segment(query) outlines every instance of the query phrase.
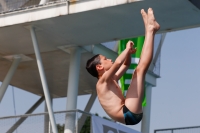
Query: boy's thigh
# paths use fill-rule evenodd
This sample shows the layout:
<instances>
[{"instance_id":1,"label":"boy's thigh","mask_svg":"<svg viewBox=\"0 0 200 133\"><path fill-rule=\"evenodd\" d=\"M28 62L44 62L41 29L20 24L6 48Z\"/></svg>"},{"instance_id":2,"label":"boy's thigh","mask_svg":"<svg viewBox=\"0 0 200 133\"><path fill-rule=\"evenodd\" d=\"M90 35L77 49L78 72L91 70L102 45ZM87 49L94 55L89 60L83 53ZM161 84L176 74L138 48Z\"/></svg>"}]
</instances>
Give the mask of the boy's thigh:
<instances>
[{"instance_id":1,"label":"boy's thigh","mask_svg":"<svg viewBox=\"0 0 200 133\"><path fill-rule=\"evenodd\" d=\"M126 98L139 98L140 96L140 92L143 91L144 85L145 75L137 72L133 72L135 73L132 75L132 77L129 87L127 91Z\"/></svg>"},{"instance_id":2,"label":"boy's thigh","mask_svg":"<svg viewBox=\"0 0 200 133\"><path fill-rule=\"evenodd\" d=\"M134 72L130 85L127 91L126 97L125 104L129 109L131 111L134 113L141 113L142 105L142 101L144 93L144 83L145 75L137 72Z\"/></svg>"}]
</instances>

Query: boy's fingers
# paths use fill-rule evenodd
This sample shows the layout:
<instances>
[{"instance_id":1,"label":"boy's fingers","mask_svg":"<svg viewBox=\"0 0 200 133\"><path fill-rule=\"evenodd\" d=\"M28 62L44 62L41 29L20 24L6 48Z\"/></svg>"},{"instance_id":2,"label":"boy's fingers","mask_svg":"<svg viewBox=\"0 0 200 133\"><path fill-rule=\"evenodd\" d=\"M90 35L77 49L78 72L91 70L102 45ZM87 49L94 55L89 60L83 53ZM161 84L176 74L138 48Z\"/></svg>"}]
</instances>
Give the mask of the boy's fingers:
<instances>
[{"instance_id":1,"label":"boy's fingers","mask_svg":"<svg viewBox=\"0 0 200 133\"><path fill-rule=\"evenodd\" d=\"M134 45L134 44L131 40L131 44Z\"/></svg>"}]
</instances>

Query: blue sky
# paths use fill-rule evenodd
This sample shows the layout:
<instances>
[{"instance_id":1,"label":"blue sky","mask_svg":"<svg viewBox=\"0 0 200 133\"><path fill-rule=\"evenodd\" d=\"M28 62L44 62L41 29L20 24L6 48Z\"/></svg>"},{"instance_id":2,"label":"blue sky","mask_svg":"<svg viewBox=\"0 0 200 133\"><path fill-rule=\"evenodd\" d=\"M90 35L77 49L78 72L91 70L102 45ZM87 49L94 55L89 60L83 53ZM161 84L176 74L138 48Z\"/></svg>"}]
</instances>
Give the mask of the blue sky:
<instances>
[{"instance_id":1,"label":"blue sky","mask_svg":"<svg viewBox=\"0 0 200 133\"><path fill-rule=\"evenodd\" d=\"M157 80L157 87L153 88L152 101L152 128L169 128L176 127L195 126L200 125L199 121L200 117L200 96L199 98L200 90L200 70L199 72L200 64L200 51L199 53L200 45L200 28L193 29L185 30L181 31L171 32L167 34L166 39L163 45L161 56L161 78Z\"/></svg>"},{"instance_id":2,"label":"blue sky","mask_svg":"<svg viewBox=\"0 0 200 133\"><path fill-rule=\"evenodd\" d=\"M161 54L161 78L157 79L157 86L153 88L152 92L151 115L150 131L153 133L154 129L171 128L181 127L196 126L200 126L200 113L199 115L200 109L200 55L200 28L191 29L172 32L167 33L162 49ZM25 113L39 98L39 97L29 93L16 88L14 88L16 111L17 115ZM9 87L0 105L0 117L5 116L14 115L14 110L12 92L12 87ZM54 111L66 110L66 99L64 98L54 99L53 104ZM97 113L101 116L107 116L101 107L97 98L92 108L91 113ZM90 96L82 96L78 98L78 103L77 108L83 110ZM43 104L33 113L44 112L44 106ZM136 126L131 126L132 129L140 130L140 123Z\"/></svg>"}]
</instances>

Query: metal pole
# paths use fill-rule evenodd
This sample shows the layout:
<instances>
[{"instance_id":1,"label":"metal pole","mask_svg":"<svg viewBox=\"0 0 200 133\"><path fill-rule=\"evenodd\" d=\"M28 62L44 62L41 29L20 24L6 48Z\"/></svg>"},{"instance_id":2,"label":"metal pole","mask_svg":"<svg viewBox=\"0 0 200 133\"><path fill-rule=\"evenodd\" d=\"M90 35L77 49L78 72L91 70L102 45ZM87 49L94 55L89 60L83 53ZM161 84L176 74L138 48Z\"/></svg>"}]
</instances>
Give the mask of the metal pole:
<instances>
[{"instance_id":1,"label":"metal pole","mask_svg":"<svg viewBox=\"0 0 200 133\"><path fill-rule=\"evenodd\" d=\"M149 133L150 131L150 122L151 108L151 97L152 87L149 83L146 87L146 99L147 103L145 107L143 109L143 117L141 127L141 132L144 133Z\"/></svg>"},{"instance_id":2,"label":"metal pole","mask_svg":"<svg viewBox=\"0 0 200 133\"><path fill-rule=\"evenodd\" d=\"M4 0L0 0L1 7L3 8L3 11L7 11L8 9L6 2Z\"/></svg>"},{"instance_id":3,"label":"metal pole","mask_svg":"<svg viewBox=\"0 0 200 133\"><path fill-rule=\"evenodd\" d=\"M19 56L14 56L14 60L6 76L1 85L0 90L0 103L2 99L8 86L9 85L12 78L16 69L17 69L17 67L21 59L21 57Z\"/></svg>"},{"instance_id":4,"label":"metal pole","mask_svg":"<svg viewBox=\"0 0 200 133\"><path fill-rule=\"evenodd\" d=\"M49 92L48 87L46 80L45 74L43 66L42 61L39 50L38 44L35 33L34 29L31 25L30 30L32 39L35 53L37 61L39 71L40 75L43 88L44 93L47 106L49 114L52 127L54 133L58 133L56 125L55 118L53 112L52 106L51 104L51 100Z\"/></svg>"},{"instance_id":5,"label":"metal pole","mask_svg":"<svg viewBox=\"0 0 200 133\"><path fill-rule=\"evenodd\" d=\"M50 115L46 114L44 116L44 133L49 133L49 127L50 125L49 120L49 116ZM47 106L45 101L44 103L44 112L48 112Z\"/></svg>"},{"instance_id":6,"label":"metal pole","mask_svg":"<svg viewBox=\"0 0 200 133\"><path fill-rule=\"evenodd\" d=\"M46 113L44 116L44 133L49 133L48 131L48 127L49 123L48 125L49 121L49 117ZM48 112L46 102L44 102L44 112Z\"/></svg>"},{"instance_id":7,"label":"metal pole","mask_svg":"<svg viewBox=\"0 0 200 133\"><path fill-rule=\"evenodd\" d=\"M24 121L29 117L23 117L19 119L6 133L14 133L12 132L16 130L15 129L19 127L22 122L23 124L23 120ZM41 97L27 112L24 114L29 114L33 112L44 100L44 97Z\"/></svg>"},{"instance_id":8,"label":"metal pole","mask_svg":"<svg viewBox=\"0 0 200 133\"><path fill-rule=\"evenodd\" d=\"M67 110L71 110L76 109L77 103L78 88L79 80L80 63L81 49L77 47L78 48L75 48L71 49L70 54L71 52L70 59L69 73L68 82L67 100ZM74 132L75 124L75 119L76 117L74 112L70 113L68 113L66 114L65 129L64 133L72 133Z\"/></svg>"},{"instance_id":9,"label":"metal pole","mask_svg":"<svg viewBox=\"0 0 200 133\"><path fill-rule=\"evenodd\" d=\"M16 117L16 111L15 100L14 87L13 85L12 88L13 100L14 112L14 113ZM16 128L16 133L18 133L17 130ZM15 122L16 122L16 118L15 117Z\"/></svg>"},{"instance_id":10,"label":"metal pole","mask_svg":"<svg viewBox=\"0 0 200 133\"><path fill-rule=\"evenodd\" d=\"M51 123L50 123L49 119L49 115L47 114L45 114L44 117L44 133L52 133ZM44 112L48 112L47 105L45 101L44 104ZM52 107L53 105L52 99L53 101L52 97L51 99Z\"/></svg>"}]
</instances>

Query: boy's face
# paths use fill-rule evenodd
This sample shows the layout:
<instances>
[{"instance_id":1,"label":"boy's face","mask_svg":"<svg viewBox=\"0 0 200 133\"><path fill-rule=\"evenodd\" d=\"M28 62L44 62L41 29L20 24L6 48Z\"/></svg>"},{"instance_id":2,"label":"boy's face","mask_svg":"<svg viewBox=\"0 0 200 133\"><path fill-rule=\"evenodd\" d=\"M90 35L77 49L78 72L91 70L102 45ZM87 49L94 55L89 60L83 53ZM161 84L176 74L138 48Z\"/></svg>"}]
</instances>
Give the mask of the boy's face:
<instances>
[{"instance_id":1,"label":"boy's face","mask_svg":"<svg viewBox=\"0 0 200 133\"><path fill-rule=\"evenodd\" d=\"M111 59L107 59L105 56L101 55L99 55L100 57L100 64L101 62L100 67L101 65L102 69L106 70L106 71L110 69L113 63Z\"/></svg>"}]
</instances>

